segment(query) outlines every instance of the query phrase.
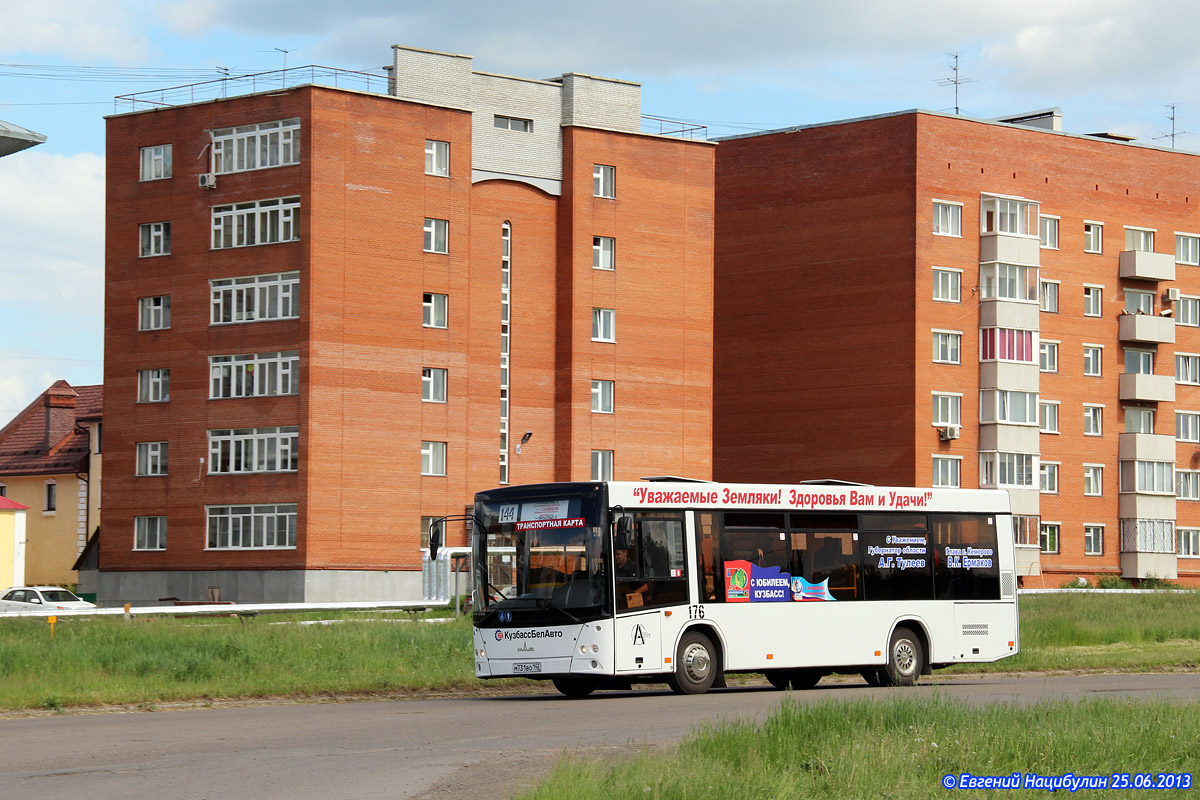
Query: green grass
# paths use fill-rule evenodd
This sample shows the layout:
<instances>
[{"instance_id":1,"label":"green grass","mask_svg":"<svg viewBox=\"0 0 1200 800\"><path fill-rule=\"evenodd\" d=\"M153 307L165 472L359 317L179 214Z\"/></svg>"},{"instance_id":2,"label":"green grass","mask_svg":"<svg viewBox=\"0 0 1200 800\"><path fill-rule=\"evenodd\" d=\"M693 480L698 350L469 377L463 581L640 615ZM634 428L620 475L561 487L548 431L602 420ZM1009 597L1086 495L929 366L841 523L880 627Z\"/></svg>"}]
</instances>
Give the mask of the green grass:
<instances>
[{"instance_id":1,"label":"green grass","mask_svg":"<svg viewBox=\"0 0 1200 800\"><path fill-rule=\"evenodd\" d=\"M667 752L644 752L630 759L566 757L527 798L690 800L697 797L792 798L918 798L947 796L942 781L945 775L1075 774L1111 776L1113 772L1191 773L1193 789L1154 792L1154 797L1194 796L1200 775L1200 757L1194 745L1200 738L1200 703L1128 702L1109 699L1043 702L1026 708L1004 704L975 707L941 697L920 700L901 696L884 700L830 701L809 705L786 699L780 711L760 724L741 722L703 728ZM997 792L965 791L965 795L1014 798L1048 796L1046 789ZM1083 789L1077 794L1091 798L1126 797L1143 790Z\"/></svg>"}]
</instances>

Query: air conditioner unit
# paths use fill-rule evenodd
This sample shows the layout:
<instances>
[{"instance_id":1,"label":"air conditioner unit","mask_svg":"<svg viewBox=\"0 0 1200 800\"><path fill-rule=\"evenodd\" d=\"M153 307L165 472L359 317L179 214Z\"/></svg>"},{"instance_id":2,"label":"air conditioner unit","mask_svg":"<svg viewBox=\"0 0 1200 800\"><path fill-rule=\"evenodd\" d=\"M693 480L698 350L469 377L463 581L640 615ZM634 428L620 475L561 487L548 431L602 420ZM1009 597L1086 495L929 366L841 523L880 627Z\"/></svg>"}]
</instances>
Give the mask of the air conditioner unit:
<instances>
[{"instance_id":1,"label":"air conditioner unit","mask_svg":"<svg viewBox=\"0 0 1200 800\"><path fill-rule=\"evenodd\" d=\"M201 173L198 180L200 188L214 189L216 186L216 177L214 173Z\"/></svg>"},{"instance_id":2,"label":"air conditioner unit","mask_svg":"<svg viewBox=\"0 0 1200 800\"><path fill-rule=\"evenodd\" d=\"M939 429L939 437L941 441L948 441L958 439L960 435L960 426L945 426L940 428Z\"/></svg>"},{"instance_id":3,"label":"air conditioner unit","mask_svg":"<svg viewBox=\"0 0 1200 800\"><path fill-rule=\"evenodd\" d=\"M1167 289L1164 295L1164 300L1170 302L1177 302L1180 298L1180 289L1173 287Z\"/></svg>"}]
</instances>

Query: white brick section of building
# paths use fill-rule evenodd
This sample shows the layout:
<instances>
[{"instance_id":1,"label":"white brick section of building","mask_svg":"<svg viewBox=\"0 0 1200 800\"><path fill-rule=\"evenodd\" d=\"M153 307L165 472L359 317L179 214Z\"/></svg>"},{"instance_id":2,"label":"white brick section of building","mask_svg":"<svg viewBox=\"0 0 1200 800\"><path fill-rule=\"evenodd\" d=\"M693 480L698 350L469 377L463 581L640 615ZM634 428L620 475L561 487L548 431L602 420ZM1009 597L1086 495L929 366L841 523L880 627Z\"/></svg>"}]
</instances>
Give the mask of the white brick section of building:
<instances>
[{"instance_id":1,"label":"white brick section of building","mask_svg":"<svg viewBox=\"0 0 1200 800\"><path fill-rule=\"evenodd\" d=\"M77 480L77 553L81 553L86 544L88 533L87 529L88 515L88 486L86 482L82 480Z\"/></svg>"}]
</instances>

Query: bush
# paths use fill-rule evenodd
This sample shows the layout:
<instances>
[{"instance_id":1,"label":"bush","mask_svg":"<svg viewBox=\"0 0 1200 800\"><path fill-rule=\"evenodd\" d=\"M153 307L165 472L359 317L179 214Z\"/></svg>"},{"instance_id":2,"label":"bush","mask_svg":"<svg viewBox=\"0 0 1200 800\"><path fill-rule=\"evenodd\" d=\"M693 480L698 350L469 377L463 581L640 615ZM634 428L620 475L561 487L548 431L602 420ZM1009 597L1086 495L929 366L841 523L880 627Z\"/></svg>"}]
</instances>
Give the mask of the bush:
<instances>
[{"instance_id":1,"label":"bush","mask_svg":"<svg viewBox=\"0 0 1200 800\"><path fill-rule=\"evenodd\" d=\"M1129 589L1133 587L1130 582L1119 576L1115 575L1100 575L1097 580L1097 588L1104 589Z\"/></svg>"}]
</instances>

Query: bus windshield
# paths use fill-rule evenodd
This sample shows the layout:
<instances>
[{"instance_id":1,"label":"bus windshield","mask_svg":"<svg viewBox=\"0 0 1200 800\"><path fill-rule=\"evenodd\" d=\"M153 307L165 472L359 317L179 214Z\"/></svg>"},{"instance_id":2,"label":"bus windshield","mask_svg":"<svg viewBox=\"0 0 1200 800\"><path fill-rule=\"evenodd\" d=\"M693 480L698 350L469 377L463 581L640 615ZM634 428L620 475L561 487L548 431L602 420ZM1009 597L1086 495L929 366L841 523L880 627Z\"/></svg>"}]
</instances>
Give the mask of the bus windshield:
<instances>
[{"instance_id":1,"label":"bus windshield","mask_svg":"<svg viewBox=\"0 0 1200 800\"><path fill-rule=\"evenodd\" d=\"M600 619L610 605L610 592L603 567L605 555L601 495L594 491L565 495L502 495L498 492L478 496L475 512L476 526L472 540L475 571L474 604L476 620L484 618L517 624L560 624Z\"/></svg>"}]
</instances>

